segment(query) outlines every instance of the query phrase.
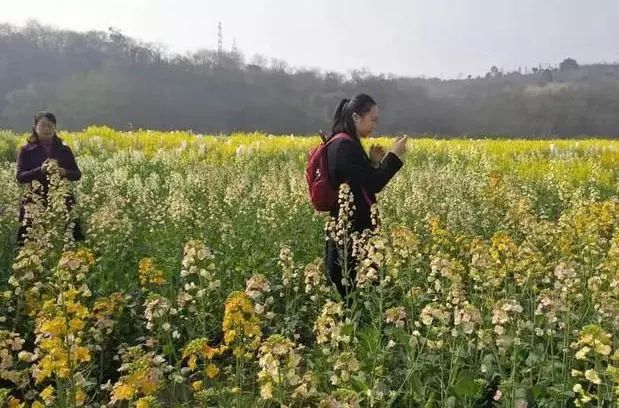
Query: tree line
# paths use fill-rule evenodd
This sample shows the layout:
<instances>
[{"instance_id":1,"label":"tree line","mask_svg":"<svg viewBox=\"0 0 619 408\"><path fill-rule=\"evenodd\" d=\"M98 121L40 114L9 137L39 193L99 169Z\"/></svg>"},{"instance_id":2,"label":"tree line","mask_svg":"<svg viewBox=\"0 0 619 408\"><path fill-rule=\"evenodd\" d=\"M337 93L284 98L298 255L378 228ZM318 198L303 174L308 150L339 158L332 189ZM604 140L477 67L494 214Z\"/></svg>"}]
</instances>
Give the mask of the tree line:
<instances>
[{"instance_id":1,"label":"tree line","mask_svg":"<svg viewBox=\"0 0 619 408\"><path fill-rule=\"evenodd\" d=\"M362 92L372 95L381 107L380 132L386 134L425 134L438 137L528 137L533 138L593 136L614 137L619 136L619 64L580 65L571 57L553 66L525 71L504 72L497 67L491 67L486 75L462 79L410 78L357 70L347 74L291 67L284 61L257 56L246 58L237 50L199 50L185 55L170 53L160 46L135 40L114 29L81 33L47 27L33 21L22 27L0 24L0 128L27 132L34 112L47 108L57 114L62 128L75 131L94 124L107 125L117 128L187 129L205 133L225 133L258 130L271 133L315 134L317 130L328 128L332 113L341 98Z\"/></svg>"}]
</instances>

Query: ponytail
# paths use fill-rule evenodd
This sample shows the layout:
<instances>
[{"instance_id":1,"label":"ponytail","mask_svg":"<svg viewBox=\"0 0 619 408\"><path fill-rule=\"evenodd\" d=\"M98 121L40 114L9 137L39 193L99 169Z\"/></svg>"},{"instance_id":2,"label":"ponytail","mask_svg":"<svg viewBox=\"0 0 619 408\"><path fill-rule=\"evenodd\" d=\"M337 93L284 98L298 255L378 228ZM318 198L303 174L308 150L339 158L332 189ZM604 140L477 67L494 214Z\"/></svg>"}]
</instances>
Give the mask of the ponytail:
<instances>
[{"instance_id":1,"label":"ponytail","mask_svg":"<svg viewBox=\"0 0 619 408\"><path fill-rule=\"evenodd\" d=\"M350 99L349 98L345 98L343 99L342 99L336 110L334 117L334 119L340 119L342 118L342 114L344 111L346 106L350 101Z\"/></svg>"}]
</instances>

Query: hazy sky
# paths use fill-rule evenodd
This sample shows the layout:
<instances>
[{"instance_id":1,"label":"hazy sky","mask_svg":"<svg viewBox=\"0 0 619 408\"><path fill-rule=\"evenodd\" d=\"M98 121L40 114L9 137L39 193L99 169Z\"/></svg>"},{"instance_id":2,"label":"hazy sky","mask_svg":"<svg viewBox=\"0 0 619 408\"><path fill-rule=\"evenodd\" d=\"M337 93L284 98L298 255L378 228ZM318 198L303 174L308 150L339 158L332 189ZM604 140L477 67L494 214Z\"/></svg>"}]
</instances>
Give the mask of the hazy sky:
<instances>
[{"instance_id":1,"label":"hazy sky","mask_svg":"<svg viewBox=\"0 0 619 408\"><path fill-rule=\"evenodd\" d=\"M104 0L0 0L0 22L8 22L21 25L29 19L36 19L45 24L82 31L93 29L105 30L112 25L126 34L148 42L161 43L174 52L217 47L217 23L221 20L224 30L224 47L229 48L234 36L240 49L248 59L255 54L283 59L296 67L314 67L345 72L351 69L367 68L374 72L445 77L485 74L493 64L508 70L560 62L564 57L573 57L580 63L619 61L619 0L309 0L305 1L283 0Z\"/></svg>"}]
</instances>

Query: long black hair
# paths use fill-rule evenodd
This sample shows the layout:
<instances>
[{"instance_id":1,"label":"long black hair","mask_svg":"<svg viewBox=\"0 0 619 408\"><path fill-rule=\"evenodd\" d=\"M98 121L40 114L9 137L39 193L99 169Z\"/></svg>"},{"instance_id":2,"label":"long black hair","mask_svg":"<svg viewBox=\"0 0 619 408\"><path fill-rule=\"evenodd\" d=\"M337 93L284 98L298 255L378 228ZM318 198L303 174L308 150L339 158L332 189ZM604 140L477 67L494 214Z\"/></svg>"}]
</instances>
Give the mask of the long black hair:
<instances>
[{"instance_id":1,"label":"long black hair","mask_svg":"<svg viewBox=\"0 0 619 408\"><path fill-rule=\"evenodd\" d=\"M34 117L31 135L27 139L29 143L38 143L39 137L36 131L36 127L38 123L41 119L46 118L56 126L57 122L56 116L52 113L47 111L42 111L35 114ZM56 133L54 133L54 140L57 141L58 137Z\"/></svg>"},{"instance_id":2,"label":"long black hair","mask_svg":"<svg viewBox=\"0 0 619 408\"><path fill-rule=\"evenodd\" d=\"M339 133L346 133L351 136L356 138L358 137L353 117L354 112L355 113L362 117L369 112L377 104L373 98L366 94L357 94L353 99L345 98L341 101L336 110L333 118L332 131L332 136Z\"/></svg>"}]
</instances>

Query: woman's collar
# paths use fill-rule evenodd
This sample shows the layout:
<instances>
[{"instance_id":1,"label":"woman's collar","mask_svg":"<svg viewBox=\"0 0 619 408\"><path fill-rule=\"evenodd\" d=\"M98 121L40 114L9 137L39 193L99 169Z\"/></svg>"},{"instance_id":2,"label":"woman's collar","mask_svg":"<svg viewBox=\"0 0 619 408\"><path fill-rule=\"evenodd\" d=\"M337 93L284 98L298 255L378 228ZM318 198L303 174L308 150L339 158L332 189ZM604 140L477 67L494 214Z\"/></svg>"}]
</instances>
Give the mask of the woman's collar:
<instances>
[{"instance_id":1,"label":"woman's collar","mask_svg":"<svg viewBox=\"0 0 619 408\"><path fill-rule=\"evenodd\" d=\"M25 147L26 152L27 151L31 151L35 150L40 147L42 147L42 143L38 142L31 142L29 140ZM48 143L50 146L59 145L61 144L60 140L56 134Z\"/></svg>"}]
</instances>

